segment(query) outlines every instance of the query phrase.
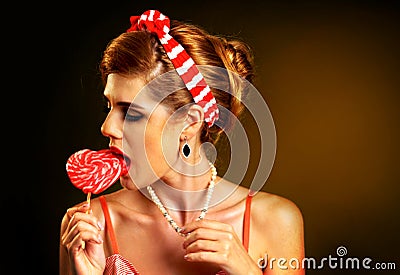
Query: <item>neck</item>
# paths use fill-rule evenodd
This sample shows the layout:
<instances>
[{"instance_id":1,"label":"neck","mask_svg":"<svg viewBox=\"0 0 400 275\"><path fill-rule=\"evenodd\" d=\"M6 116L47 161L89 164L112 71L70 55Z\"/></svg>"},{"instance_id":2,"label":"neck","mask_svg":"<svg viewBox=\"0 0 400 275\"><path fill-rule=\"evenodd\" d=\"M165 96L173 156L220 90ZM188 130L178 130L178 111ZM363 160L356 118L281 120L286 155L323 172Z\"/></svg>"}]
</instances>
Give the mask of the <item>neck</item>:
<instances>
[{"instance_id":1,"label":"neck","mask_svg":"<svg viewBox=\"0 0 400 275\"><path fill-rule=\"evenodd\" d=\"M209 180L206 189L194 191L189 190L179 190L170 186L162 181L159 181L151 186L147 186L146 190L150 196L151 200L156 204L172 227L173 227L178 234L181 229L175 220L175 219L179 220L184 225L189 219L192 220L188 212L201 210L197 219L203 219L208 211L210 201L214 190L217 173L215 168L210 162L209 164L211 169L209 169ZM164 195L164 200L160 199L159 195L156 194L154 187L157 187L158 193ZM175 210L176 216L174 219L171 215L171 210ZM202 201L202 205L198 203Z\"/></svg>"},{"instance_id":2,"label":"neck","mask_svg":"<svg viewBox=\"0 0 400 275\"><path fill-rule=\"evenodd\" d=\"M199 190L187 190L177 189L161 181L152 184L152 186L160 200L164 206L168 211L172 210L177 211L198 211L202 209L204 205L207 194L207 187ZM210 177L208 177L207 186L209 182Z\"/></svg>"},{"instance_id":3,"label":"neck","mask_svg":"<svg viewBox=\"0 0 400 275\"><path fill-rule=\"evenodd\" d=\"M178 171L173 170L174 175L161 179L153 184L152 185L153 190L156 192L158 197L166 209L181 211L197 211L203 209L209 190L211 181L213 190L216 176L216 171L212 164L207 161L207 167L203 167L200 165L192 166L186 165L185 171Z\"/></svg>"},{"instance_id":4,"label":"neck","mask_svg":"<svg viewBox=\"0 0 400 275\"><path fill-rule=\"evenodd\" d=\"M173 169L168 173L161 178L159 182L155 183L157 184L152 186L161 185L167 185L173 189L184 192L201 191L207 188L209 184L211 177L210 163L204 154L202 154L195 159L187 160L183 160L182 158L178 158L176 162L172 165Z\"/></svg>"}]
</instances>

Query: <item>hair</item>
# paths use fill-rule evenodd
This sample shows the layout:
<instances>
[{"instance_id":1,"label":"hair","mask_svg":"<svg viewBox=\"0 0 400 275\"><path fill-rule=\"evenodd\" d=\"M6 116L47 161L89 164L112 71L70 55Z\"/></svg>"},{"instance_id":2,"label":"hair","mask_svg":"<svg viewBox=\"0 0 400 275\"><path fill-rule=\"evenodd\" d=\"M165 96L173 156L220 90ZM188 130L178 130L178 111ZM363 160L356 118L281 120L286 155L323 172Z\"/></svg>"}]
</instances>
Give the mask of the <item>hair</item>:
<instances>
[{"instance_id":1,"label":"hair","mask_svg":"<svg viewBox=\"0 0 400 275\"><path fill-rule=\"evenodd\" d=\"M135 31L121 34L109 42L103 54L100 64L100 73L105 86L108 75L114 73L142 78L148 83L162 74L175 69L168 57L163 47L156 36L146 31ZM198 66L204 65L224 68L228 71L236 74L253 84L255 75L254 68L254 57L250 47L244 42L236 38L230 38L211 34L198 26L174 20L171 20L171 28L169 33L175 40L179 42ZM209 86L218 105L223 106L238 118L245 108L241 102L244 96L240 87L232 87L232 81L230 85L231 94ZM173 110L177 110L184 106L194 103L193 98L189 91L185 88L173 92L163 99L161 103L169 107ZM210 128L204 121L199 141L216 143L222 131L221 127L214 125ZM220 113L218 124L228 128L232 124L231 117Z\"/></svg>"}]
</instances>

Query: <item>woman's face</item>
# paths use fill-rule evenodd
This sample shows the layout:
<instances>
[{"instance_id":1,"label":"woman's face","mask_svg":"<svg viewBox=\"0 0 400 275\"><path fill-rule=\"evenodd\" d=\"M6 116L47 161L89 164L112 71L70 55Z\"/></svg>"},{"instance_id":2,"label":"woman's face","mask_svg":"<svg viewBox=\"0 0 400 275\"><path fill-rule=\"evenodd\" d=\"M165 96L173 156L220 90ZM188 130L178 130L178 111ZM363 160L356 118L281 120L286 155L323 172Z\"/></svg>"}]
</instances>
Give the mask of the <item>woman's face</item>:
<instances>
[{"instance_id":1,"label":"woman's face","mask_svg":"<svg viewBox=\"0 0 400 275\"><path fill-rule=\"evenodd\" d=\"M129 176L121 177L121 184L127 188L135 188L129 178L134 182L137 188L141 188L151 184L158 179L167 176L172 171L170 167L179 159L179 148L180 134L184 123L171 119L171 111L164 106L159 104L152 97L148 95L149 91L140 92L146 83L140 78L129 78L116 74L109 74L104 92L104 95L108 102L109 112L102 126L102 134L110 139L110 146L116 146L121 149L129 158L130 165L129 170Z\"/></svg>"}]
</instances>

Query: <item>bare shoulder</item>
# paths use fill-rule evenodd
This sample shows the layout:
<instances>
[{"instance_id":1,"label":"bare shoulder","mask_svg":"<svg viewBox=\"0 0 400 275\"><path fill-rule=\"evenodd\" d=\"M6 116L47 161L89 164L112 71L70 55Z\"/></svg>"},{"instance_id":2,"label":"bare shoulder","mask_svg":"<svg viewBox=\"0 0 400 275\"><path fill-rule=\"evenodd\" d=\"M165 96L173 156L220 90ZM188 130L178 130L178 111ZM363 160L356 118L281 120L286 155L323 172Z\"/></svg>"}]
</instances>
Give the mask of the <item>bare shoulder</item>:
<instances>
[{"instance_id":1,"label":"bare shoulder","mask_svg":"<svg viewBox=\"0 0 400 275\"><path fill-rule=\"evenodd\" d=\"M268 231L276 236L279 235L283 237L284 235L301 234L303 233L303 215L299 207L292 201L284 197L266 192L258 192L253 199L251 211L251 215L254 226L257 231L262 232Z\"/></svg>"},{"instance_id":2,"label":"bare shoulder","mask_svg":"<svg viewBox=\"0 0 400 275\"><path fill-rule=\"evenodd\" d=\"M299 207L292 201L284 197L266 192L258 192L253 198L251 209L251 219L252 223L251 236L253 249L259 253L264 253L268 252L268 255L276 257L296 257L300 259L304 254L304 239L303 216Z\"/></svg>"},{"instance_id":3,"label":"bare shoulder","mask_svg":"<svg viewBox=\"0 0 400 275\"><path fill-rule=\"evenodd\" d=\"M254 259L271 259L303 259L305 254L304 247L304 239L303 216L299 207L292 201L284 197L274 194L260 191L254 195L251 207L251 222L249 252ZM270 270L272 274L281 274L282 270L284 274L298 274L304 275L304 269L299 269L291 270L287 273L286 270L274 269L274 271ZM269 262L270 268L272 268L272 263ZM283 265L288 267L287 263Z\"/></svg>"},{"instance_id":4,"label":"bare shoulder","mask_svg":"<svg viewBox=\"0 0 400 275\"><path fill-rule=\"evenodd\" d=\"M273 194L266 192L261 191L254 195L252 205L252 217L256 223L268 224L272 222L273 224L283 226L302 226L303 222L303 216L301 211L299 207L292 201L279 195Z\"/></svg>"}]
</instances>

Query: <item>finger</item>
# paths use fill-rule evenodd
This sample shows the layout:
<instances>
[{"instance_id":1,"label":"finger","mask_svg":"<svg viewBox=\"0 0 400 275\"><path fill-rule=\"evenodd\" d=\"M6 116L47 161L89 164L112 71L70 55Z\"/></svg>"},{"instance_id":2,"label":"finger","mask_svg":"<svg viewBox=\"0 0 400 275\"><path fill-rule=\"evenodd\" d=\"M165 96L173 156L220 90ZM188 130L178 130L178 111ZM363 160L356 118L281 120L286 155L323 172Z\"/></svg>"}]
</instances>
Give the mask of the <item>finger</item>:
<instances>
[{"instance_id":1,"label":"finger","mask_svg":"<svg viewBox=\"0 0 400 275\"><path fill-rule=\"evenodd\" d=\"M223 245L221 242L210 240L196 240L188 245L186 248L186 254L198 252L203 251L215 252L223 250Z\"/></svg>"},{"instance_id":2,"label":"finger","mask_svg":"<svg viewBox=\"0 0 400 275\"><path fill-rule=\"evenodd\" d=\"M232 226L228 224L219 222L214 220L202 219L203 220L198 220L191 222L187 224L183 227L181 232L184 234L190 233L194 230L198 228L205 228L223 231L228 231L232 232L234 231Z\"/></svg>"},{"instance_id":3,"label":"finger","mask_svg":"<svg viewBox=\"0 0 400 275\"><path fill-rule=\"evenodd\" d=\"M67 215L73 215L70 218L68 225L62 237L62 241L71 230L79 221L83 221L93 226L98 228L98 230L103 230L103 226L101 224L95 216L91 215L91 210L88 215L87 212L88 208L89 209L87 205L83 205L79 207L74 207L67 210Z\"/></svg>"},{"instance_id":4,"label":"finger","mask_svg":"<svg viewBox=\"0 0 400 275\"><path fill-rule=\"evenodd\" d=\"M68 244L75 240L76 236L84 236L80 238L84 241L91 241L99 243L102 243L102 239L100 233L100 231L98 227L85 221L81 220L80 220L69 230L65 236L63 236L62 243L64 245L68 246Z\"/></svg>"},{"instance_id":5,"label":"finger","mask_svg":"<svg viewBox=\"0 0 400 275\"><path fill-rule=\"evenodd\" d=\"M74 221L74 216L77 212L81 212L85 213L88 212L89 208L89 204L85 203L84 204L67 209L66 216L67 216L69 221L66 230L65 230L63 235L62 238L62 240L65 236L75 224Z\"/></svg>"},{"instance_id":6,"label":"finger","mask_svg":"<svg viewBox=\"0 0 400 275\"><path fill-rule=\"evenodd\" d=\"M183 248L187 248L190 244L198 240L209 240L213 241L222 240L232 240L234 237L233 233L225 231L218 230L206 228L197 228L188 234L183 243Z\"/></svg>"},{"instance_id":7,"label":"finger","mask_svg":"<svg viewBox=\"0 0 400 275\"><path fill-rule=\"evenodd\" d=\"M85 212L89 210L89 204L87 203L85 203L79 206L72 207L67 210L67 214L69 218L73 218L72 217L75 213L79 211L80 212Z\"/></svg>"},{"instance_id":8,"label":"finger","mask_svg":"<svg viewBox=\"0 0 400 275\"><path fill-rule=\"evenodd\" d=\"M102 230L103 228L103 227L97 218L90 213L89 214L80 212L76 212L72 217L69 223L70 227L74 227L77 222L81 222L82 221L89 224L94 227L95 227L99 230Z\"/></svg>"},{"instance_id":9,"label":"finger","mask_svg":"<svg viewBox=\"0 0 400 275\"><path fill-rule=\"evenodd\" d=\"M104 242L99 234L93 234L93 232L87 231L82 231L72 237L74 238L66 245L66 246L68 250L74 252L78 252L81 250L85 249L86 243L87 242L95 243L97 244L101 244Z\"/></svg>"},{"instance_id":10,"label":"finger","mask_svg":"<svg viewBox=\"0 0 400 275\"><path fill-rule=\"evenodd\" d=\"M224 266L226 264L227 260L227 255L222 253L206 251L199 251L199 252L184 254L184 259L190 262L203 262L212 263L216 264L220 266Z\"/></svg>"}]
</instances>

